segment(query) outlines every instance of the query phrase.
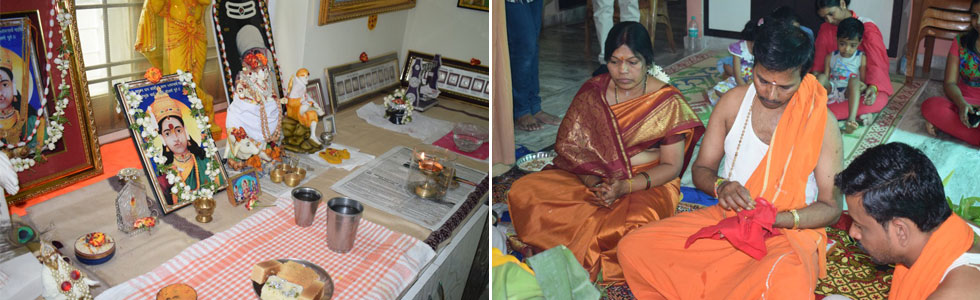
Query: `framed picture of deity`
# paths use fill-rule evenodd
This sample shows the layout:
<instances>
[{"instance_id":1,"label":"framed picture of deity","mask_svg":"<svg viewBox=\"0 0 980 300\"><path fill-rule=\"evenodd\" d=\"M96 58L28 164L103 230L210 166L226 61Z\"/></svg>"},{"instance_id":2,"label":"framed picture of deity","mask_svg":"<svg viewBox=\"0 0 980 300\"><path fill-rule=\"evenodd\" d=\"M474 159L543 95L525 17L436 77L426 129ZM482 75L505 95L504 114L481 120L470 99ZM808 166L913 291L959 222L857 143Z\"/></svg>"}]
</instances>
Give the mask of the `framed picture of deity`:
<instances>
[{"instance_id":1,"label":"framed picture of deity","mask_svg":"<svg viewBox=\"0 0 980 300\"><path fill-rule=\"evenodd\" d=\"M331 105L335 105L337 110L345 109L363 102L378 94L389 92L400 84L397 73L398 62L397 53L392 53L371 59L367 62L355 62L338 66L326 68L324 72L327 80L327 87L325 100ZM353 87L347 90L348 83Z\"/></svg>"},{"instance_id":2,"label":"framed picture of deity","mask_svg":"<svg viewBox=\"0 0 980 300\"><path fill-rule=\"evenodd\" d=\"M457 7L483 11L489 12L489 0L457 0Z\"/></svg>"},{"instance_id":3,"label":"framed picture of deity","mask_svg":"<svg viewBox=\"0 0 980 300\"><path fill-rule=\"evenodd\" d=\"M382 13L414 8L417 0L319 0L320 4L319 17L319 24L320 26L336 22Z\"/></svg>"},{"instance_id":4,"label":"framed picture of deity","mask_svg":"<svg viewBox=\"0 0 980 300\"><path fill-rule=\"evenodd\" d=\"M212 198L217 192L226 188L228 184L227 176L218 155L218 150L212 137L201 101L190 87L191 81L190 73L174 74L155 78L150 75L151 69L145 79L117 84L115 89L127 121L143 167L149 178L152 192L165 214L187 205L199 198Z\"/></svg>"},{"instance_id":5,"label":"framed picture of deity","mask_svg":"<svg viewBox=\"0 0 980 300\"><path fill-rule=\"evenodd\" d=\"M239 79L241 71L248 66L245 57L259 57L268 68L268 82L275 97L281 97L285 94L273 39L267 4L265 0L217 0L212 4L211 17L225 92L229 104L234 101L235 82Z\"/></svg>"},{"instance_id":6,"label":"framed picture of deity","mask_svg":"<svg viewBox=\"0 0 980 300\"><path fill-rule=\"evenodd\" d=\"M489 107L489 94L482 91L489 85L489 68L484 65L475 65L462 61L444 57L441 57L441 64L438 71L437 86L442 95L457 99L485 107ZM407 55L405 66L401 75L401 81L403 86L408 86L408 81L411 76L408 67L414 64L415 60L421 60L421 63L423 71L431 70L433 65L434 55L414 51L410 50ZM476 82L480 82L480 89L473 89L472 84ZM419 77L425 77L424 74Z\"/></svg>"},{"instance_id":7,"label":"framed picture of deity","mask_svg":"<svg viewBox=\"0 0 980 300\"><path fill-rule=\"evenodd\" d=\"M229 202L234 206L248 203L250 201L255 202L262 193L260 187L260 182L258 172L256 169L249 169L249 170L234 176L229 180L229 186L226 194L228 195Z\"/></svg>"},{"instance_id":8,"label":"framed picture of deity","mask_svg":"<svg viewBox=\"0 0 980 300\"><path fill-rule=\"evenodd\" d=\"M73 1L4 1L0 9L0 148L8 157L13 168L17 172L20 188L15 195L6 194L6 202L15 204L61 188L103 173L99 144L94 132L94 121L81 54L75 51L80 48Z\"/></svg>"}]
</instances>

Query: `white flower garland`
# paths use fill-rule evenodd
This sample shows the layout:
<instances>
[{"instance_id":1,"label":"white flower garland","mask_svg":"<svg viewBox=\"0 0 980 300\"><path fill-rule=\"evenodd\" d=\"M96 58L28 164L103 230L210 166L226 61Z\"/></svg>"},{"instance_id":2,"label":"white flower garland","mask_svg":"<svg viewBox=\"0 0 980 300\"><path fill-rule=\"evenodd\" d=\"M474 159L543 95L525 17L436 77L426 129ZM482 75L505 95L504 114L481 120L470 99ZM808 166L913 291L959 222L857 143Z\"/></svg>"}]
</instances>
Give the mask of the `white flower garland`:
<instances>
[{"instance_id":1,"label":"white flower garland","mask_svg":"<svg viewBox=\"0 0 980 300\"><path fill-rule=\"evenodd\" d=\"M669 83L670 79L669 75L664 72L663 68L658 65L654 64L653 63L648 70L648 74L665 83Z\"/></svg>"},{"instance_id":2,"label":"white flower garland","mask_svg":"<svg viewBox=\"0 0 980 300\"><path fill-rule=\"evenodd\" d=\"M46 53L46 59L52 59L58 70L60 70L61 80L55 102L55 112L47 118L48 124L45 130L46 144L41 149L53 150L56 143L62 138L64 130L64 124L67 120L64 110L67 106L71 86L66 81L70 67L70 56L72 52L72 47L68 47L67 29L71 24L73 17L59 0L51 0L53 8L48 13L57 20L59 29L61 44L56 58L50 50ZM23 158L15 157L10 159L12 166L16 172L24 171L43 161L41 151L37 151L31 158ZM45 106L47 98L50 94L49 86L52 81L53 76L45 83L44 95L41 99L41 108ZM21 141L15 144L5 144L6 148L11 149L26 146L27 142ZM50 64L46 64L45 69L49 73L51 69ZM53 37L54 31L48 31L48 38ZM54 27L54 19L49 22L49 27ZM49 42L48 49L54 46Z\"/></svg>"},{"instance_id":3,"label":"white flower garland","mask_svg":"<svg viewBox=\"0 0 980 300\"><path fill-rule=\"evenodd\" d=\"M402 123L406 123L411 122L412 118L411 115L414 108L411 101L406 98L406 89L395 89L391 94L387 95L384 99L384 106L386 110L403 110L404 112L402 119ZM403 100L404 104L397 104L392 101L399 98Z\"/></svg>"},{"instance_id":4,"label":"white flower garland","mask_svg":"<svg viewBox=\"0 0 980 300\"><path fill-rule=\"evenodd\" d=\"M173 195L177 197L179 203L189 202L198 198L212 198L218 187L215 180L208 182L203 181L197 190L192 191L189 186L185 184L176 171L163 165L166 161L162 147L154 147L153 142L159 135L156 122L149 114L139 108L144 99L137 93L130 91L129 84L122 84L124 97L129 113L135 121L130 129L140 132L140 136L145 155L153 160L157 165L158 170L165 174ZM217 148L213 140L210 136L210 128L209 119L203 108L203 103L196 95L195 91L196 85L192 80L192 74L181 70L177 70L178 77L191 105L191 112L194 117L203 139L202 146L208 158L214 158L217 154ZM206 166L205 173L209 178L219 179L221 174L216 161L212 159Z\"/></svg>"}]
</instances>

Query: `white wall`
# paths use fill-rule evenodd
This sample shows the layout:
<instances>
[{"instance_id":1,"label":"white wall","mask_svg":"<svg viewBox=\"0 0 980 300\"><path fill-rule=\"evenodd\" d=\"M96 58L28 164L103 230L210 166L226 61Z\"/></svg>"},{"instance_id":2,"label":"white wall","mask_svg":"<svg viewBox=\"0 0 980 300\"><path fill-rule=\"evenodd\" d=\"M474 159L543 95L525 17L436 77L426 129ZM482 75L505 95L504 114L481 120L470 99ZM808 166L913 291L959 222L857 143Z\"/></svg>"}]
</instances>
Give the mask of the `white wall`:
<instances>
[{"instance_id":1,"label":"white wall","mask_svg":"<svg viewBox=\"0 0 980 300\"><path fill-rule=\"evenodd\" d=\"M367 16L322 26L318 26L320 0L269 0L270 14L278 59L284 82L288 80L298 68L305 67L311 72L311 78L319 78L326 84L324 73L325 68L357 61L361 52L365 52L371 59L393 52L398 53L400 67L404 65L404 57L409 49L429 53L439 53L446 57L467 61L474 56L484 64L489 65L489 13L456 7L456 1L441 1L425 0L417 1L416 8L379 14L377 26L372 30L367 29Z\"/></svg>"},{"instance_id":2,"label":"white wall","mask_svg":"<svg viewBox=\"0 0 980 300\"><path fill-rule=\"evenodd\" d=\"M852 1L849 9L853 10L859 17L868 18L872 20L882 33L885 46L888 47L890 40L892 22L898 22L901 20L891 20L894 6L894 1L876 0L864 0L860 1Z\"/></svg>"},{"instance_id":3,"label":"white wall","mask_svg":"<svg viewBox=\"0 0 980 300\"><path fill-rule=\"evenodd\" d=\"M746 22L751 18L751 5L750 0L718 0L710 2L708 14L709 19L708 22L712 29L717 30L723 30L735 32L741 32L744 27ZM704 28L703 22L699 21L700 35L703 35ZM691 7L688 7L689 17L685 20L685 24L690 23ZM698 21L702 16L695 15Z\"/></svg>"},{"instance_id":4,"label":"white wall","mask_svg":"<svg viewBox=\"0 0 980 300\"><path fill-rule=\"evenodd\" d=\"M430 54L441 54L442 56L468 62L473 58L479 59L483 65L489 65L489 42L490 28L488 12L460 8L456 6L457 1L438 0L419 0L413 10L408 11L407 24L403 33L405 38L399 54L400 66L404 66L405 56L409 49Z\"/></svg>"}]
</instances>

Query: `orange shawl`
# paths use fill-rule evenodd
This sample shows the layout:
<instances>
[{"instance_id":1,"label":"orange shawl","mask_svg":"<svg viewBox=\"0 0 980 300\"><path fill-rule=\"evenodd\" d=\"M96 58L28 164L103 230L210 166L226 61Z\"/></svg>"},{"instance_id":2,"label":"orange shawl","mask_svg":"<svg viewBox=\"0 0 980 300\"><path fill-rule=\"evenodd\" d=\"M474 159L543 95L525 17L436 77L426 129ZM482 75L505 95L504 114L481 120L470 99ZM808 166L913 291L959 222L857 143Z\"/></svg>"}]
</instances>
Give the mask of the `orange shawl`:
<instances>
[{"instance_id":1,"label":"orange shawl","mask_svg":"<svg viewBox=\"0 0 980 300\"><path fill-rule=\"evenodd\" d=\"M888 298L893 300L916 299L925 299L936 290L947 268L960 256L972 246L974 238L972 229L957 214L951 214L931 235L928 241L917 259L911 267L900 264L896 265Z\"/></svg>"},{"instance_id":2,"label":"orange shawl","mask_svg":"<svg viewBox=\"0 0 980 300\"><path fill-rule=\"evenodd\" d=\"M745 185L753 197L761 197L770 201L779 212L806 207L805 196L806 184L817 163L822 147L828 111L826 104L827 100L827 93L812 74L807 74L800 84L799 89L788 103L773 134L768 151ZM795 251L803 261L811 261L812 255L818 254L819 274L821 278L826 277L826 234L824 229L814 229L794 230L780 229L781 233L786 235ZM815 238L820 240L816 243L812 242Z\"/></svg>"},{"instance_id":3,"label":"orange shawl","mask_svg":"<svg viewBox=\"0 0 980 300\"><path fill-rule=\"evenodd\" d=\"M632 177L630 157L654 145L662 139L694 129L692 134L685 135L686 145L685 157L682 169L686 168L693 151L693 143L699 140L704 131L703 123L689 106L678 90L672 86L666 85L657 91L617 105L629 105L631 120L624 120L622 128L612 109L605 100L604 95L611 78L607 73L592 78L585 83L574 98L559 128L555 148L558 155L554 161L556 167L575 174L588 174L608 178L626 179Z\"/></svg>"}]
</instances>

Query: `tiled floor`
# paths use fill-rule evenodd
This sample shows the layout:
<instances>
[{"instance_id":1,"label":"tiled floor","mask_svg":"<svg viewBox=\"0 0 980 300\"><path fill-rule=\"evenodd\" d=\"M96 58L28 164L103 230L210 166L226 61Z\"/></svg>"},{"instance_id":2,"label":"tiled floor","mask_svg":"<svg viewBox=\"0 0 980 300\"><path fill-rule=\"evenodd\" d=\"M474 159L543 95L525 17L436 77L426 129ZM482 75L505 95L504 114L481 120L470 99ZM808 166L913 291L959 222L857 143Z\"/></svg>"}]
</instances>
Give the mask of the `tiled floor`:
<instances>
[{"instance_id":1,"label":"tiled floor","mask_svg":"<svg viewBox=\"0 0 980 300\"><path fill-rule=\"evenodd\" d=\"M542 110L563 118L569 104L583 82L590 78L592 73L599 65L596 59L598 55L598 40L592 35L589 40L591 53L585 54L585 23L550 26L542 30L540 42L539 63L540 96L542 97ZM657 26L654 62L661 66L667 66L685 57L683 46L684 20L684 3L680 1L668 1L668 7L677 49L671 53L665 35L665 26L661 25ZM557 132L557 126L546 125L540 130L531 132L515 130L515 139L518 146L523 145L533 152L553 145Z\"/></svg>"}]
</instances>

